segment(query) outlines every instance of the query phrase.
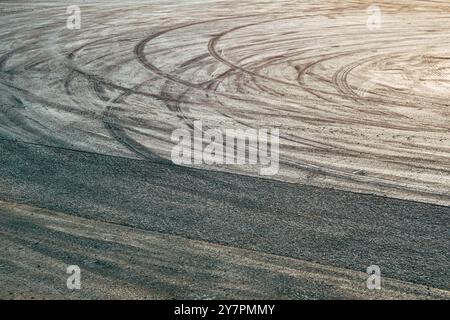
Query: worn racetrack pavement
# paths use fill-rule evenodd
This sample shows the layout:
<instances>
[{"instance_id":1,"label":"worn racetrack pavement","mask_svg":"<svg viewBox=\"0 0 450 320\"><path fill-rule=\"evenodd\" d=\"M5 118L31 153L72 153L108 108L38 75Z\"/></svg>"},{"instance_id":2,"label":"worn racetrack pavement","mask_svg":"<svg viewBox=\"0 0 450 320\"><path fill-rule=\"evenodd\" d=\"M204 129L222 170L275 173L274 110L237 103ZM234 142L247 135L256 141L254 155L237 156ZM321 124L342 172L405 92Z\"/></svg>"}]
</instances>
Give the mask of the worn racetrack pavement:
<instances>
[{"instance_id":1,"label":"worn racetrack pavement","mask_svg":"<svg viewBox=\"0 0 450 320\"><path fill-rule=\"evenodd\" d=\"M450 70L448 9L445 2L379 1L383 17L380 30L367 30L367 1L299 2L210 1L82 2L82 29L66 29L66 2L32 2L0 1L0 250L0 298L85 298L285 298L290 299L349 298L449 298L450 146L448 95ZM181 167L170 163L171 133L175 128L192 128L193 120L201 120L210 128L256 128L275 127L280 129L280 173L263 179L252 166L213 166ZM66 266L79 265L82 271L82 290L72 292L66 288ZM367 266L380 265L383 279L382 290L367 290Z\"/></svg>"}]
</instances>

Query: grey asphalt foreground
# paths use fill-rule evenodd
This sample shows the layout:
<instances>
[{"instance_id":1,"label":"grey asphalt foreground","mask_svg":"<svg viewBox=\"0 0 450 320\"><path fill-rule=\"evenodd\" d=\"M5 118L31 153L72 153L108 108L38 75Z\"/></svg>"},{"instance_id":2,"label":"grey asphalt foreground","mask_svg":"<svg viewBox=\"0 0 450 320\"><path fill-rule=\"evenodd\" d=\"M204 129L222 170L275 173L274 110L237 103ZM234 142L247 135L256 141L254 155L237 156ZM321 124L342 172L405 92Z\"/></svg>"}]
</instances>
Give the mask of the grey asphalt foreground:
<instances>
[{"instance_id":1,"label":"grey asphalt foreground","mask_svg":"<svg viewBox=\"0 0 450 320\"><path fill-rule=\"evenodd\" d=\"M409 288L410 293L433 297L429 287L437 288L441 298L448 298L449 269L448 264L449 236L448 232L450 208L382 197L286 183L232 174L198 170L171 165L1 140L0 148L0 197L10 202L25 204L88 219L87 225L105 222L115 225L131 227L121 234L131 234L129 243L123 244L119 238L103 226L99 228L97 238L63 233L71 224L50 228L47 223L32 223L39 220L32 214L13 214L6 204L1 211L1 234L11 245L1 244L16 255L24 248L41 256L36 263L30 254L25 255L30 265L3 257L0 264L1 275L6 283L14 283L12 292L28 292L27 286L36 286L36 281L42 285L38 291L57 286L51 282L64 274L64 268L52 276L47 269L42 276L42 268L32 267L37 263L45 264L49 258L66 265L77 264L112 281L117 277L116 285L124 282L133 287L155 285L155 278L147 283L131 271L127 276L125 268L118 272L114 260L131 265L145 257L138 249L145 243L131 238L141 237L144 230L171 237L159 240L176 243L174 236L214 244L218 251L245 249L263 254L265 259L276 264L281 257L296 258L296 266L303 261L337 268L326 270L339 278L343 270L365 271L369 265L379 265L384 277L400 280L427 288L422 290ZM222 257L215 259L200 253L194 257L203 268L193 266L188 254L177 255L177 250L160 248L156 258L150 259L145 263L152 265L160 263L159 273L168 273L175 279L178 271L181 276L177 280L159 280L156 290L150 297L171 296L183 297L183 292L192 291L185 296L207 295L207 289L194 290L197 276L205 286L205 274L200 271L190 275L185 286L182 274L191 268L205 269L229 273L227 265L221 263ZM266 288L259 293L262 297L315 298L346 297L345 293L339 294L333 283L295 280L291 282L290 276L276 273L280 267L272 266L263 271L250 264L253 287L249 289ZM241 296L250 297L244 288L228 288L228 291L209 293L212 297ZM35 279L20 285L14 282L24 278L22 272L13 271L20 266L30 273L27 278ZM352 284L364 292L365 280L360 274ZM101 256L112 254L110 260L88 257L96 252ZM235 266L241 271L234 274L238 279L243 266ZM375 295L366 290L366 298ZM167 259L176 260L169 266ZM218 290L213 280L210 285ZM409 290L398 290L406 295ZM50 221L57 219L50 214ZM174 290L181 286L184 291ZM112 239L101 239L103 235ZM357 296L346 292L349 297ZM8 293L2 290L3 297ZM219 277L215 281L225 280Z\"/></svg>"}]
</instances>

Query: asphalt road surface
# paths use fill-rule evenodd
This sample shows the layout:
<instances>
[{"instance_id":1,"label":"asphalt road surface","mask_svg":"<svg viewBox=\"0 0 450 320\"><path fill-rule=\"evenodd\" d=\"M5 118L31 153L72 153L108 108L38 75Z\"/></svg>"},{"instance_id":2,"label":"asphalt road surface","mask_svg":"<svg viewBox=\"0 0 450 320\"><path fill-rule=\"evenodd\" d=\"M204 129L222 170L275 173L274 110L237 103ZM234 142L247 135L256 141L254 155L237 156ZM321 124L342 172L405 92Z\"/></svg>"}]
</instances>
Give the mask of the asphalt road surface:
<instances>
[{"instance_id":1,"label":"asphalt road surface","mask_svg":"<svg viewBox=\"0 0 450 320\"><path fill-rule=\"evenodd\" d=\"M68 2L32 2L0 1L0 252L0 299L190 298L387 299L417 298L449 299L450 195L450 115L448 101L450 72L448 7L445 2L408 1L400 5L393 1L379 1L380 19L375 26L367 24L370 2L228 1L110 1L81 3L81 29L66 28ZM280 132L280 171L276 176L260 177L254 166L218 165L177 166L170 161L171 133L180 127L191 131L194 120L202 120L208 128L278 128ZM82 289L71 291L66 286L66 266L77 265L82 269ZM379 265L382 275L382 290L367 290L367 266Z\"/></svg>"}]
</instances>

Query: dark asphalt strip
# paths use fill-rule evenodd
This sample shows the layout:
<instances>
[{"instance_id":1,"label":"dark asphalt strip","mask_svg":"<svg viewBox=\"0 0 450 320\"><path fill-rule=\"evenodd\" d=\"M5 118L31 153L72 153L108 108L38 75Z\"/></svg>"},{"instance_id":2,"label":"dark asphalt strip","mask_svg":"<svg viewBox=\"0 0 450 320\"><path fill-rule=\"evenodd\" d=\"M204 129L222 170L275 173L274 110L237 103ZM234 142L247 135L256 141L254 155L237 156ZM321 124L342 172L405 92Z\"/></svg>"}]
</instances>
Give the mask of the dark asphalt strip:
<instances>
[{"instance_id":1,"label":"dark asphalt strip","mask_svg":"<svg viewBox=\"0 0 450 320\"><path fill-rule=\"evenodd\" d=\"M148 162L24 144L8 141L0 141L0 198L7 200L60 211L78 216L170 234L306 260L334 266L363 271L370 265L379 265L384 276L449 290L450 207L446 207L388 198L286 183L232 174L197 170Z\"/></svg>"}]
</instances>

